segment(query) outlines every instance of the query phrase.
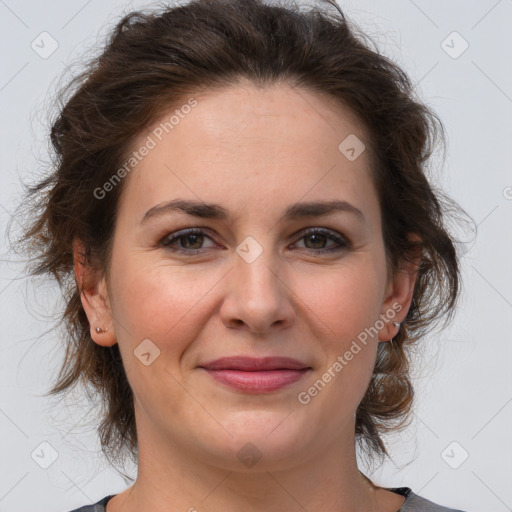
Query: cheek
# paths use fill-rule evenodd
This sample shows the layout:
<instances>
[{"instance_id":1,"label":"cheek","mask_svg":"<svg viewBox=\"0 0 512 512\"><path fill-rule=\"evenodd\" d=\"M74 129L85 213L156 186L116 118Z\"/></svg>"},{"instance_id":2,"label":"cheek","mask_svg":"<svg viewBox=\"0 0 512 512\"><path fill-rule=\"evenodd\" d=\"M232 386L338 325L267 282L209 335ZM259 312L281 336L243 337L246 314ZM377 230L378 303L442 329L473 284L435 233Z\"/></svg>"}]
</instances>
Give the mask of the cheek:
<instances>
[{"instance_id":1,"label":"cheek","mask_svg":"<svg viewBox=\"0 0 512 512\"><path fill-rule=\"evenodd\" d=\"M310 311L319 326L323 327L322 336L325 341L339 345L356 337L361 332L373 325L378 318L381 310L384 285L384 278L375 262L371 264L362 261L355 264L348 264L342 268L330 269L315 273L304 273L297 277L295 291Z\"/></svg>"},{"instance_id":2,"label":"cheek","mask_svg":"<svg viewBox=\"0 0 512 512\"><path fill-rule=\"evenodd\" d=\"M181 352L201 327L201 317L204 324L209 314L205 310L208 304L207 296L225 273L205 269L193 268L187 266L144 264L139 264L125 264L117 268L116 274L112 273L112 281L116 284L112 294L116 298L113 308L114 319L121 325L119 341L121 345L129 346L133 348L143 340L149 338L163 351Z\"/></svg>"},{"instance_id":3,"label":"cheek","mask_svg":"<svg viewBox=\"0 0 512 512\"><path fill-rule=\"evenodd\" d=\"M370 328L374 326L380 310L380 292L375 280L363 275L354 274L349 277L343 276L325 281L322 293L315 294L315 305L309 302L315 314L320 320L316 323L322 330L321 338L317 340L317 349L322 351L322 363L313 379L299 391L303 393L297 397L305 415L316 417L324 430L326 436L337 436L345 422L353 419L358 406L363 398L370 382L375 364L378 340Z\"/></svg>"},{"instance_id":4,"label":"cheek","mask_svg":"<svg viewBox=\"0 0 512 512\"><path fill-rule=\"evenodd\" d=\"M153 416L154 421L164 421L167 414L182 415L187 404L190 409L190 400L183 400L183 387L178 384L182 354L199 335L205 324L214 313L214 309L208 300L208 294L226 272L201 271L183 267L161 265L125 264L116 267L116 274L112 273L112 282L116 284L111 293L116 299L113 305L113 313L117 325L118 341L127 377L134 393L137 404ZM145 365L139 356L144 352L138 347L146 347L150 354L146 360L149 364ZM186 414L201 414L200 410L193 409ZM164 413L161 406L164 402L166 406Z\"/></svg>"},{"instance_id":5,"label":"cheek","mask_svg":"<svg viewBox=\"0 0 512 512\"><path fill-rule=\"evenodd\" d=\"M381 312L383 290L385 285L384 267L377 262L361 259L356 263L334 270L327 275L309 275L298 282L298 294L306 301L309 316L317 327L318 347L323 353L323 365L311 390L317 414L324 418L326 422L331 422L333 407L339 413L339 417L347 417L355 411L365 393L372 375L377 351L376 323Z\"/></svg>"}]
</instances>

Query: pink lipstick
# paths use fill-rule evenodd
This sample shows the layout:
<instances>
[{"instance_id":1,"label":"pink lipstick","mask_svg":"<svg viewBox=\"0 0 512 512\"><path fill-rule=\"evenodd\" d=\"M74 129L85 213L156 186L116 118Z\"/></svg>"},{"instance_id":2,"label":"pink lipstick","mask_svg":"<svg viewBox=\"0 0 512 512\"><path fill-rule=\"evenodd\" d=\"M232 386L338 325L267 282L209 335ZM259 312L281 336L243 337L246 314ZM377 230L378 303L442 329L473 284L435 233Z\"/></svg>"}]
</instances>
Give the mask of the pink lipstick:
<instances>
[{"instance_id":1,"label":"pink lipstick","mask_svg":"<svg viewBox=\"0 0 512 512\"><path fill-rule=\"evenodd\" d=\"M212 378L221 383L232 388L249 393L270 393L298 381L312 368L297 360L286 357L271 357L259 358L239 356L226 357L202 364L199 368L204 368Z\"/></svg>"}]
</instances>

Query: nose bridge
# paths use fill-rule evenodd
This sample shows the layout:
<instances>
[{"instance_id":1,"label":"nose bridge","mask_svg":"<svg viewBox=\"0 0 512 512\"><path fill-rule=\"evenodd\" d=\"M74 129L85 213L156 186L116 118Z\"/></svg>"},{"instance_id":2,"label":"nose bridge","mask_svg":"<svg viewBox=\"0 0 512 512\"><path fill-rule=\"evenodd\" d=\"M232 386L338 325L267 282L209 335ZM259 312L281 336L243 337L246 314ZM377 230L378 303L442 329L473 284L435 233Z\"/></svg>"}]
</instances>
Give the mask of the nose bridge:
<instances>
[{"instance_id":1,"label":"nose bridge","mask_svg":"<svg viewBox=\"0 0 512 512\"><path fill-rule=\"evenodd\" d=\"M266 301L275 300L280 288L278 281L279 277L276 269L279 265L273 249L270 235L264 237L263 235L258 236L259 241L253 236L249 235L237 246L236 251L238 257L236 261L236 270L240 277L238 281L243 289L247 291L250 299L255 294L254 300L260 300L256 295L262 292L266 295Z\"/></svg>"},{"instance_id":2,"label":"nose bridge","mask_svg":"<svg viewBox=\"0 0 512 512\"><path fill-rule=\"evenodd\" d=\"M257 240L255 236L248 236L237 246L234 272L232 273L230 291L223 309L229 323L245 323L254 331L263 332L275 323L283 323L290 319L293 312L288 299L288 290L279 274L280 264L272 245L271 236L260 235Z\"/></svg>"}]
</instances>

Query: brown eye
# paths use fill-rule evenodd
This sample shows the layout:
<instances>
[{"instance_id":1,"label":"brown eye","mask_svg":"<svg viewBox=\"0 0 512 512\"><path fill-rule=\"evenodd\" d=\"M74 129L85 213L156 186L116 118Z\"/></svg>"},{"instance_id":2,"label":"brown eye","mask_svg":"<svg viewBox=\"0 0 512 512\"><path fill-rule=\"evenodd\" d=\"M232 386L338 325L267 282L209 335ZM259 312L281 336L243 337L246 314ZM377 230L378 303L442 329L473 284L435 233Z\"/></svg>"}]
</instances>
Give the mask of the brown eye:
<instances>
[{"instance_id":1,"label":"brown eye","mask_svg":"<svg viewBox=\"0 0 512 512\"><path fill-rule=\"evenodd\" d=\"M305 247L314 253L321 253L337 251L348 248L349 244L348 241L343 237L336 233L325 229L315 228L303 234L300 240L305 240ZM333 241L336 243L329 248L325 248L329 240Z\"/></svg>"},{"instance_id":2,"label":"brown eye","mask_svg":"<svg viewBox=\"0 0 512 512\"><path fill-rule=\"evenodd\" d=\"M187 234L176 238L176 240L181 241L182 248L191 249L199 249L203 242L203 235L199 234L191 233L192 234Z\"/></svg>"},{"instance_id":3,"label":"brown eye","mask_svg":"<svg viewBox=\"0 0 512 512\"><path fill-rule=\"evenodd\" d=\"M205 239L214 242L212 238L206 234L204 230L197 228L189 228L166 236L160 241L159 245L167 250L187 254L196 254L215 246L204 247ZM321 228L315 228L305 232L299 240L304 240L306 250L311 253L318 254L333 252L347 249L350 245L347 239L335 232ZM334 242L331 246L328 245L329 241Z\"/></svg>"},{"instance_id":4,"label":"brown eye","mask_svg":"<svg viewBox=\"0 0 512 512\"><path fill-rule=\"evenodd\" d=\"M320 249L324 248L327 241L328 241L328 237L326 235L315 233L312 234L305 237L304 236L305 241L306 241L310 240L311 244L308 248L316 249ZM308 246L307 242L305 245Z\"/></svg>"},{"instance_id":5,"label":"brown eye","mask_svg":"<svg viewBox=\"0 0 512 512\"><path fill-rule=\"evenodd\" d=\"M200 229L187 229L164 237L160 243L161 246L172 251L184 252L193 254L201 250L205 239L213 239L206 235L204 231Z\"/></svg>"}]
</instances>

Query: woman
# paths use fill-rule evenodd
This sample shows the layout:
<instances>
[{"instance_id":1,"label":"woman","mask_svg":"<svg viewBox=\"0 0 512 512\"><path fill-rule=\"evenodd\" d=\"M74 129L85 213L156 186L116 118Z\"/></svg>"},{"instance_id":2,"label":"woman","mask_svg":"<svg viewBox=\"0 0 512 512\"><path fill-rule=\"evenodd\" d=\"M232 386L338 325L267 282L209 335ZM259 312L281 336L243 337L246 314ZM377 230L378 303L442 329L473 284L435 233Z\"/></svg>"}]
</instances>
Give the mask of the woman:
<instances>
[{"instance_id":1,"label":"woman","mask_svg":"<svg viewBox=\"0 0 512 512\"><path fill-rule=\"evenodd\" d=\"M400 68L368 47L342 15L272 6L253 0L201 0L150 14L131 13L117 25L103 53L74 82L50 135L57 157L55 173L29 190L38 215L24 236L37 253L33 274L53 274L65 288L67 305L63 317L69 332L66 360L52 393L62 392L80 380L92 384L105 402L105 417L99 429L103 450L113 459L127 451L138 464L137 481L125 491L78 510L82 512L231 511L303 511L374 512L451 511L420 496L407 487L385 488L375 485L357 468L356 441L370 458L388 455L381 435L404 427L413 402L408 352L436 321L453 313L459 289L458 257L445 227L441 200L433 191L424 172L442 126L436 115L415 98L409 78Z\"/></svg>"}]
</instances>

